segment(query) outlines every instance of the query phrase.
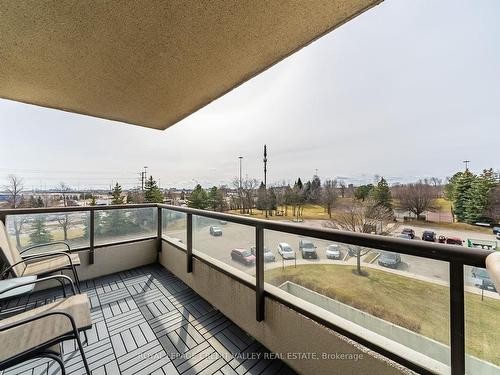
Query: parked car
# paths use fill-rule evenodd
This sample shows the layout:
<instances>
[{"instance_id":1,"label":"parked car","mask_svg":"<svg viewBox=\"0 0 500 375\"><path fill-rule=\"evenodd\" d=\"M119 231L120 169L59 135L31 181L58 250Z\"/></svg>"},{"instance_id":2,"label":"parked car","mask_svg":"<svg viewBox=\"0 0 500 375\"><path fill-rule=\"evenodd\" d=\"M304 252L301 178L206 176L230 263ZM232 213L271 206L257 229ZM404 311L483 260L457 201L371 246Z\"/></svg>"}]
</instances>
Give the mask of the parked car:
<instances>
[{"instance_id":1,"label":"parked car","mask_svg":"<svg viewBox=\"0 0 500 375\"><path fill-rule=\"evenodd\" d=\"M360 246L354 245L346 245L348 255L353 257L359 255L357 254L361 254L365 253L365 250L369 250L368 248Z\"/></svg>"},{"instance_id":2,"label":"parked car","mask_svg":"<svg viewBox=\"0 0 500 375\"><path fill-rule=\"evenodd\" d=\"M341 259L342 255L339 245L335 244L330 244L332 245L328 245L326 249L326 255L327 259Z\"/></svg>"},{"instance_id":3,"label":"parked car","mask_svg":"<svg viewBox=\"0 0 500 375\"><path fill-rule=\"evenodd\" d=\"M426 231L423 232L422 236L422 240L430 242L436 242L436 234L435 232L426 230Z\"/></svg>"},{"instance_id":4,"label":"parked car","mask_svg":"<svg viewBox=\"0 0 500 375\"><path fill-rule=\"evenodd\" d=\"M477 279L482 281L482 284L475 284L482 289L486 289L489 290L496 291L496 287L491 279L489 274L486 269L483 268L473 267L471 271L473 277Z\"/></svg>"},{"instance_id":5,"label":"parked car","mask_svg":"<svg viewBox=\"0 0 500 375\"><path fill-rule=\"evenodd\" d=\"M276 260L274 253L269 249L268 248L264 248L264 262L275 262ZM256 256L256 247L251 247L250 250L252 254L252 255Z\"/></svg>"},{"instance_id":6,"label":"parked car","mask_svg":"<svg viewBox=\"0 0 500 375\"><path fill-rule=\"evenodd\" d=\"M413 229L409 228L404 228L401 233L402 234L409 236L410 239L414 239L415 237L415 231Z\"/></svg>"},{"instance_id":7,"label":"parked car","mask_svg":"<svg viewBox=\"0 0 500 375\"><path fill-rule=\"evenodd\" d=\"M316 250L316 247L312 241L308 240L300 240L299 243L299 251L301 252L303 260L304 259L308 258L313 259L317 259L318 257Z\"/></svg>"},{"instance_id":8,"label":"parked car","mask_svg":"<svg viewBox=\"0 0 500 375\"><path fill-rule=\"evenodd\" d=\"M496 235L499 233L500 233L500 226L494 226L493 229L493 234Z\"/></svg>"},{"instance_id":9,"label":"parked car","mask_svg":"<svg viewBox=\"0 0 500 375\"><path fill-rule=\"evenodd\" d=\"M212 227L211 225L209 230L211 235L214 236L222 236L222 232L221 228L213 226Z\"/></svg>"},{"instance_id":10,"label":"parked car","mask_svg":"<svg viewBox=\"0 0 500 375\"><path fill-rule=\"evenodd\" d=\"M227 221L221 220L219 222L220 225L226 225L227 223Z\"/></svg>"},{"instance_id":11,"label":"parked car","mask_svg":"<svg viewBox=\"0 0 500 375\"><path fill-rule=\"evenodd\" d=\"M384 267L392 268L397 269L400 263L401 263L401 259L400 254L391 252L384 252L378 259L378 264Z\"/></svg>"},{"instance_id":12,"label":"parked car","mask_svg":"<svg viewBox=\"0 0 500 375\"><path fill-rule=\"evenodd\" d=\"M448 237L445 242L446 244L455 245L463 246L463 241L458 237Z\"/></svg>"},{"instance_id":13,"label":"parked car","mask_svg":"<svg viewBox=\"0 0 500 375\"><path fill-rule=\"evenodd\" d=\"M402 233L396 236L399 238L408 239L412 239L412 237L408 234L407 234Z\"/></svg>"},{"instance_id":14,"label":"parked car","mask_svg":"<svg viewBox=\"0 0 500 375\"><path fill-rule=\"evenodd\" d=\"M283 242L278 244L278 252L282 257L284 259L294 259L295 257L295 253L291 246L288 244Z\"/></svg>"},{"instance_id":15,"label":"parked car","mask_svg":"<svg viewBox=\"0 0 500 375\"><path fill-rule=\"evenodd\" d=\"M243 264L248 265L253 265L255 262L255 257L251 252L250 250L244 249L233 249L231 252L231 256L232 260L237 261Z\"/></svg>"}]
</instances>

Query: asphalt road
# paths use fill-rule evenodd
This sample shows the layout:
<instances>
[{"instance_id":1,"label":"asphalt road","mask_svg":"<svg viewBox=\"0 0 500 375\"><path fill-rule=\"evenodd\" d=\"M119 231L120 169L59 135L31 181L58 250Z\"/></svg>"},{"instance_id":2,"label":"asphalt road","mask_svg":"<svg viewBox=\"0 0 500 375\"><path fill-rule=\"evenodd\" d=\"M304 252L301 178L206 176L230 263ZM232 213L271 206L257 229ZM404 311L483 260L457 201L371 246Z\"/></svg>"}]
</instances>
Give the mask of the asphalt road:
<instances>
[{"instance_id":1,"label":"asphalt road","mask_svg":"<svg viewBox=\"0 0 500 375\"><path fill-rule=\"evenodd\" d=\"M238 248L247 249L255 245L255 228L232 223L222 224L218 221L204 218L198 221L194 217L193 230L193 245L195 249L249 274L255 274L255 266L247 266L232 260L230 254L231 250ZM296 252L297 264L329 263L334 264L355 264L355 257L345 257L347 250L345 246L341 245L342 251L342 261L326 259L326 247L333 242L315 239L311 239L317 247L318 259L302 259L301 255L298 250L299 241L302 237L296 235L266 230L264 235L265 239L265 247L273 252L277 261L264 264L266 270L282 266L281 257L278 252L278 243L286 241ZM447 283L449 279L449 263L401 254L401 263L396 270L405 273L412 277L435 280L436 282ZM182 239L185 244L185 229L177 229L171 230L167 228L163 233L170 237ZM210 225L218 226L223 232L222 236L217 237L210 235L209 230ZM307 221L304 225L318 226L322 225L321 221ZM462 238L470 238L478 233L461 233ZM414 228L419 237L424 228ZM471 278L470 269L466 268L466 278ZM438 234L453 235L459 234L449 234L442 231L436 230ZM286 261L284 265L293 265L294 261ZM490 239L487 235L473 237ZM378 267L376 259L370 266ZM384 252L375 249L371 251L382 254ZM469 281L465 283L471 285Z\"/></svg>"}]
</instances>

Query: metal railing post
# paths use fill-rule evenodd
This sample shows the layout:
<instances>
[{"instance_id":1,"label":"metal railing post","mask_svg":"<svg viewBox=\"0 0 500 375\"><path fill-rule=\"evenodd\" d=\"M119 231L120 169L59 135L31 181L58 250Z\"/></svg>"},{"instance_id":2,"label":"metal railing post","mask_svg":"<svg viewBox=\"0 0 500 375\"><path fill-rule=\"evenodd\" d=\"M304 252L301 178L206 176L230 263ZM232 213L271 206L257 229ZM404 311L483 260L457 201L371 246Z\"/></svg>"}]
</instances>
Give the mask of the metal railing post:
<instances>
[{"instance_id":1,"label":"metal railing post","mask_svg":"<svg viewBox=\"0 0 500 375\"><path fill-rule=\"evenodd\" d=\"M450 261L450 336L451 358L451 375L465 374L465 327L464 294L464 267L462 263L454 261Z\"/></svg>"},{"instance_id":2,"label":"metal railing post","mask_svg":"<svg viewBox=\"0 0 500 375\"><path fill-rule=\"evenodd\" d=\"M256 319L259 323L264 320L265 310L264 285L264 230L262 226L258 226L254 229L256 229Z\"/></svg>"},{"instance_id":3,"label":"metal railing post","mask_svg":"<svg viewBox=\"0 0 500 375\"><path fill-rule=\"evenodd\" d=\"M192 273L193 267L192 243L192 231L193 227L192 222L192 215L193 214L189 213L186 215L187 221L186 233L187 237L187 244L186 249L187 249L186 253L187 257L187 273Z\"/></svg>"},{"instance_id":4,"label":"metal railing post","mask_svg":"<svg viewBox=\"0 0 500 375\"><path fill-rule=\"evenodd\" d=\"M157 207L157 251L159 254L162 250L162 211L161 207Z\"/></svg>"},{"instance_id":5,"label":"metal railing post","mask_svg":"<svg viewBox=\"0 0 500 375\"><path fill-rule=\"evenodd\" d=\"M95 233L95 210L91 208L90 212L89 229L89 249L90 247L89 256L89 263L90 265L94 264L94 253Z\"/></svg>"}]
</instances>

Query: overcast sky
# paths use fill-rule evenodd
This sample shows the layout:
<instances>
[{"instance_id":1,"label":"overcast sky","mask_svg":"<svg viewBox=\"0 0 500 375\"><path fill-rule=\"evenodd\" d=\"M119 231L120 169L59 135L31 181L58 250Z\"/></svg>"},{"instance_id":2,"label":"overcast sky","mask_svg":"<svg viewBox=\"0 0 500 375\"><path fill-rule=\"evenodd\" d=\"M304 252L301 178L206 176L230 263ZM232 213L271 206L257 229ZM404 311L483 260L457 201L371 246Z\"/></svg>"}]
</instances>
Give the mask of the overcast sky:
<instances>
[{"instance_id":1,"label":"overcast sky","mask_svg":"<svg viewBox=\"0 0 500 375\"><path fill-rule=\"evenodd\" d=\"M24 178L26 187L52 187L63 181L76 188L94 187L103 188L117 181L125 187L136 186L143 165L165 187L192 187L196 181L205 186L228 184L238 175L238 156L243 156L243 175L262 179L262 151L264 142L268 145L268 182L311 178L317 168L320 178L343 177L352 182L371 181L376 173L393 181L410 181L429 176L447 176L462 168L462 160L471 159L471 169L477 171L489 167L500 169L500 0L439 1L387 0L165 131L158 131L4 100L0 100L0 187L9 173L14 173Z\"/></svg>"}]
</instances>

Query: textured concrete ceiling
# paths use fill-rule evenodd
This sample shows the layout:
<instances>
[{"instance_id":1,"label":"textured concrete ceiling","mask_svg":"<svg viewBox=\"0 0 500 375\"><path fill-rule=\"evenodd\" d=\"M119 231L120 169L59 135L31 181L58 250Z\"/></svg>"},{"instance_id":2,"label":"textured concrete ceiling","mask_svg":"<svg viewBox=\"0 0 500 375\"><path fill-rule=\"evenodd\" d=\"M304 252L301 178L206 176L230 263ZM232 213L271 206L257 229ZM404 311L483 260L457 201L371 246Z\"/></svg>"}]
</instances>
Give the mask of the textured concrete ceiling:
<instances>
[{"instance_id":1,"label":"textured concrete ceiling","mask_svg":"<svg viewBox=\"0 0 500 375\"><path fill-rule=\"evenodd\" d=\"M380 2L382 0L239 0L183 0L159 1L151 0L99 1L83 0L2 0L0 7L0 97L23 102L159 129L165 129L324 34Z\"/></svg>"}]
</instances>

